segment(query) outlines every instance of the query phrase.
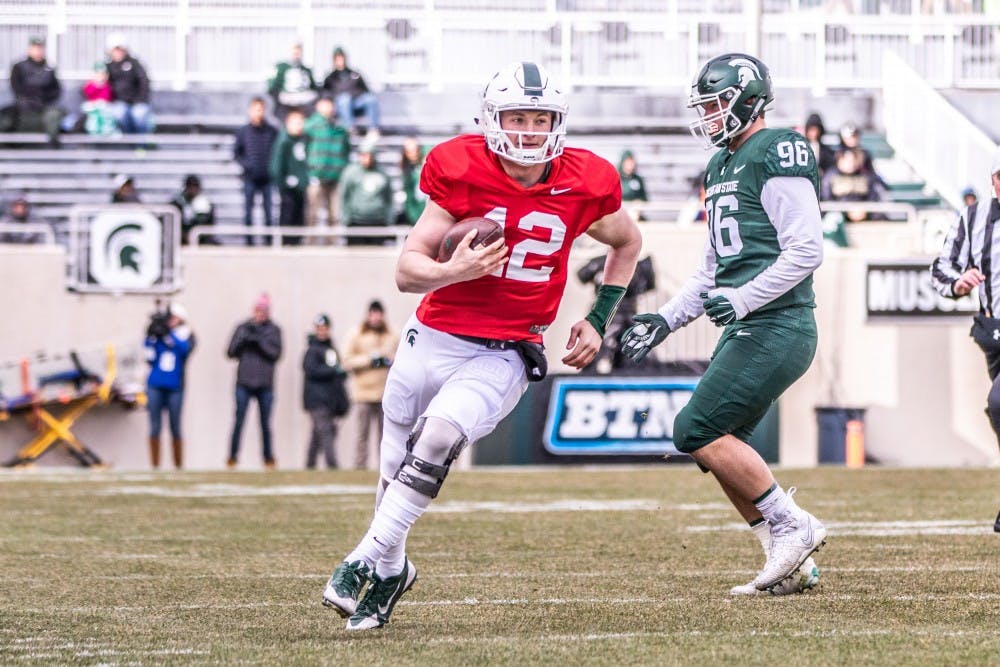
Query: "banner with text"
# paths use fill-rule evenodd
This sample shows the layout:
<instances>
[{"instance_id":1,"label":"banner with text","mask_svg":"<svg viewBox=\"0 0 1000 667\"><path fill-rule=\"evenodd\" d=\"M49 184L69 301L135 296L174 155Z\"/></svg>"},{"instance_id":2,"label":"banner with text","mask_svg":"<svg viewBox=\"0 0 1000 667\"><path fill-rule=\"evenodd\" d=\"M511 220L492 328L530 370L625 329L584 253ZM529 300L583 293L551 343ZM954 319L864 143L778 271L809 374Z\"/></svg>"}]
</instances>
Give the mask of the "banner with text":
<instances>
[{"instance_id":1,"label":"banner with text","mask_svg":"<svg viewBox=\"0 0 1000 667\"><path fill-rule=\"evenodd\" d=\"M612 379L565 377L553 380L544 435L544 449L553 454L578 455L641 454L679 454L673 444L672 433L674 419L679 411L688 401L700 377L616 377Z\"/></svg>"},{"instance_id":2,"label":"banner with text","mask_svg":"<svg viewBox=\"0 0 1000 667\"><path fill-rule=\"evenodd\" d=\"M968 316L978 311L978 297L976 292L958 299L953 299L942 296L934 288L929 270L930 260L926 262L892 262L868 264L866 274L866 296L867 314L869 318L912 318Z\"/></svg>"}]
</instances>

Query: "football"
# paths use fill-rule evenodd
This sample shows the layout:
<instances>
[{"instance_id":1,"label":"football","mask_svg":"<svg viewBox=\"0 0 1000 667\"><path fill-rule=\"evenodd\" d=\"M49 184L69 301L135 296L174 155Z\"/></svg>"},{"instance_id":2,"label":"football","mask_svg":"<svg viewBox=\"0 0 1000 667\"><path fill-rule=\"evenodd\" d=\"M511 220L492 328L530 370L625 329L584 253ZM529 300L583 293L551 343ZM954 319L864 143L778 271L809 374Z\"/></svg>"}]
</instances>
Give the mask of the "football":
<instances>
[{"instance_id":1,"label":"football","mask_svg":"<svg viewBox=\"0 0 1000 667\"><path fill-rule=\"evenodd\" d=\"M504 236L504 227L499 223L486 217L470 217L455 223L445 235L440 244L437 258L439 262L447 262L453 254L457 245L470 232L474 230L478 232L472 241L471 247L475 248L491 244Z\"/></svg>"}]
</instances>

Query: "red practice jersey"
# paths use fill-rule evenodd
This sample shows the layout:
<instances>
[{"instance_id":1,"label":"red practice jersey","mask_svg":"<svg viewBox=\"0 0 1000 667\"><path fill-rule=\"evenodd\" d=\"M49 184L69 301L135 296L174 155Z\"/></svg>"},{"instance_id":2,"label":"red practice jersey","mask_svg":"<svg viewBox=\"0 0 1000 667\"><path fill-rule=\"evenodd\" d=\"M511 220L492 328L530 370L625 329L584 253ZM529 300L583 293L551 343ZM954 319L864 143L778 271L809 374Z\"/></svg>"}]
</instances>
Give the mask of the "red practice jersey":
<instances>
[{"instance_id":1,"label":"red practice jersey","mask_svg":"<svg viewBox=\"0 0 1000 667\"><path fill-rule=\"evenodd\" d=\"M457 220L475 216L487 217L504 224L509 257L500 273L446 286L426 294L415 314L426 325L445 332L496 339L540 341L542 332L554 321L564 291L571 245L595 221L618 210L622 204L619 174L609 162L583 149L566 148L562 155L553 160L546 180L527 189L509 177L481 135L463 135L435 147L428 155L421 173L420 187L430 198Z\"/></svg>"}]
</instances>

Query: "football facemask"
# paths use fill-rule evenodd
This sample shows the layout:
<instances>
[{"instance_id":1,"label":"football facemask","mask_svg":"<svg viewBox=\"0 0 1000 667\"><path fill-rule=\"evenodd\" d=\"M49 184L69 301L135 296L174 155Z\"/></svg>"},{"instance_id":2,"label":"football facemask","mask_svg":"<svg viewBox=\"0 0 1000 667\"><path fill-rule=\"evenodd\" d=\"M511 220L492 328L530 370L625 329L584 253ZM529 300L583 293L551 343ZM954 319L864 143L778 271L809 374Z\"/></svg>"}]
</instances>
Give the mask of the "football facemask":
<instances>
[{"instance_id":1,"label":"football facemask","mask_svg":"<svg viewBox=\"0 0 1000 667\"><path fill-rule=\"evenodd\" d=\"M694 136L704 142L706 148L721 147L748 128L773 99L770 76L766 65L757 59L744 54L726 54L709 60L702 68L692 84L688 104L688 108L695 108L699 114L699 119L689 124L689 129ZM710 103L713 107L710 113L706 108Z\"/></svg>"},{"instance_id":2,"label":"football facemask","mask_svg":"<svg viewBox=\"0 0 1000 667\"><path fill-rule=\"evenodd\" d=\"M531 62L516 62L506 66L495 74L483 91L480 120L489 149L500 156L522 165L539 164L551 161L563 152L567 106L565 95L557 89L544 68ZM552 113L552 124L549 132L529 132L504 130L501 126L501 112L514 110L545 111ZM540 137L541 142L534 146Z\"/></svg>"}]
</instances>

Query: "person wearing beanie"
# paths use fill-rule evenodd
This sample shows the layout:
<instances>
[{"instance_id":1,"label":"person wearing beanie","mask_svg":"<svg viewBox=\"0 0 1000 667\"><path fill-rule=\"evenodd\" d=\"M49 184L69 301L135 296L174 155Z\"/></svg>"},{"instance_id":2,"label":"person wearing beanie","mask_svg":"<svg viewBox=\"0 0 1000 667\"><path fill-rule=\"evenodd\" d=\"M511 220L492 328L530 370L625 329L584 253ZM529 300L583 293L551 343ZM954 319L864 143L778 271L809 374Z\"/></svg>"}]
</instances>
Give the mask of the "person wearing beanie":
<instances>
[{"instance_id":1,"label":"person wearing beanie","mask_svg":"<svg viewBox=\"0 0 1000 667\"><path fill-rule=\"evenodd\" d=\"M35 132L45 132L48 136L50 145L58 146L60 126L65 111L59 106L62 88L54 66L46 60L46 44L43 38L36 36L29 39L27 57L12 66L9 76L10 88L14 98L14 105L0 109L0 131Z\"/></svg>"},{"instance_id":2,"label":"person wearing beanie","mask_svg":"<svg viewBox=\"0 0 1000 667\"><path fill-rule=\"evenodd\" d=\"M622 201L635 221L645 221L641 206L649 200L645 187L644 180L637 172L637 162L631 150L624 150L621 156L618 170L622 191Z\"/></svg>"},{"instance_id":3,"label":"person wearing beanie","mask_svg":"<svg viewBox=\"0 0 1000 667\"><path fill-rule=\"evenodd\" d=\"M835 152L833 148L823 143L822 139L826 132L825 127L821 118L818 113L812 113L808 117L804 127L803 135L807 140L815 155L818 163L819 174L821 178L826 170L835 164Z\"/></svg>"},{"instance_id":4,"label":"person wearing beanie","mask_svg":"<svg viewBox=\"0 0 1000 667\"><path fill-rule=\"evenodd\" d=\"M320 314L314 320L314 332L307 337L307 347L303 360L304 381L303 386L303 405L312 420L312 430L306 458L306 469L315 469L319 453L323 452L327 468L332 469L337 467L335 444L337 432L337 421L347 413L349 405L345 384L347 373L341 366L339 353L331 334L332 323L328 315Z\"/></svg>"},{"instance_id":5,"label":"person wearing beanie","mask_svg":"<svg viewBox=\"0 0 1000 667\"><path fill-rule=\"evenodd\" d=\"M353 375L353 396L358 422L358 437L354 467L361 469L367 468L370 435L374 429L375 459L379 460L379 448L382 437L383 416L382 401L389 370L395 356L395 350L399 343L399 336L386 322L384 308L380 301L374 300L369 305L365 319L351 334L345 347L344 367Z\"/></svg>"},{"instance_id":6,"label":"person wearing beanie","mask_svg":"<svg viewBox=\"0 0 1000 667\"><path fill-rule=\"evenodd\" d=\"M355 113L362 113L369 119L368 138L375 139L379 138L380 118L380 111L378 99L370 90L361 74L347 66L347 56L343 48L338 46L333 50L333 69L323 82L322 90L334 100L340 120L349 131L354 129Z\"/></svg>"},{"instance_id":7,"label":"person wearing beanie","mask_svg":"<svg viewBox=\"0 0 1000 667\"><path fill-rule=\"evenodd\" d=\"M144 346L150 370L147 381L147 393L150 424L149 444L151 467L158 470L160 463L160 435L163 409L167 411L172 440L172 451L174 467L181 470L183 463L183 439L181 427L181 413L184 394L185 366L195 347L196 339L188 324L188 315L186 309L174 301L165 310L154 313L147 328Z\"/></svg>"},{"instance_id":8,"label":"person wearing beanie","mask_svg":"<svg viewBox=\"0 0 1000 667\"><path fill-rule=\"evenodd\" d=\"M264 467L270 470L276 466L273 452L270 416L274 398L274 368L282 353L281 329L270 318L271 303L267 294L263 293L254 301L252 317L238 325L231 338L227 354L229 358L238 360L235 394L236 402L235 420L231 438L227 466L231 469L237 465L242 430L245 416L251 397L257 401L260 418Z\"/></svg>"}]
</instances>

